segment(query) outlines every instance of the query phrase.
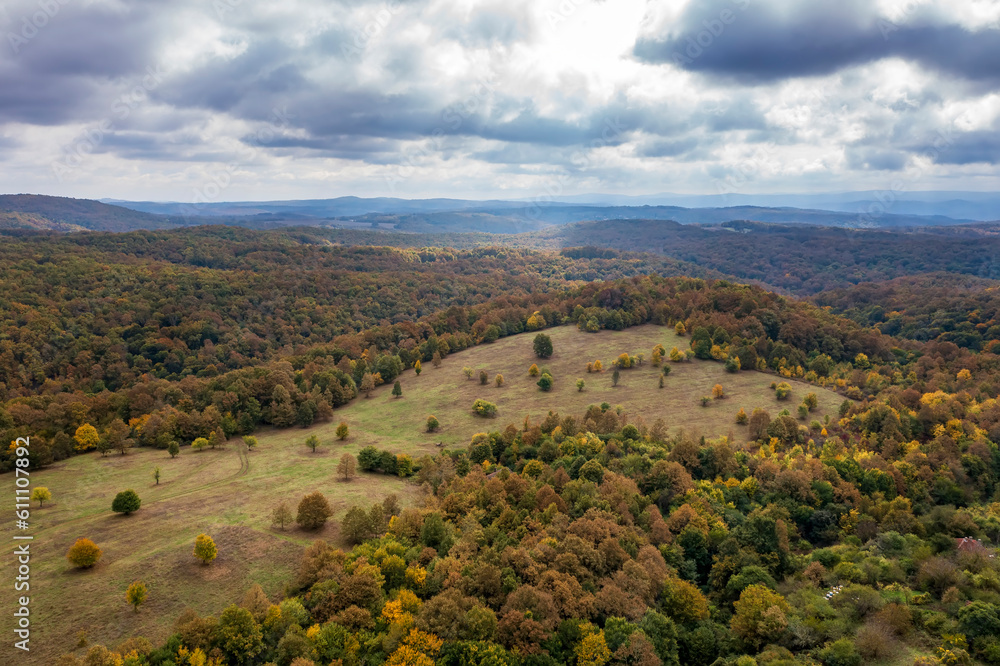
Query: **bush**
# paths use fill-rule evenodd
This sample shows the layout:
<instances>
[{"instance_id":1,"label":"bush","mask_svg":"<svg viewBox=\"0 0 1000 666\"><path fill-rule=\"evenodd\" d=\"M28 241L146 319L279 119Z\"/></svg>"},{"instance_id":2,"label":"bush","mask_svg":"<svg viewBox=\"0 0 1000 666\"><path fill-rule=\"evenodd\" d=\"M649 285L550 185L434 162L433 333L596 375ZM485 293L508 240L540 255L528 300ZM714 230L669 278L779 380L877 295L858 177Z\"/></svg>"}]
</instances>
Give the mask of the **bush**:
<instances>
[{"instance_id":1,"label":"bush","mask_svg":"<svg viewBox=\"0 0 1000 666\"><path fill-rule=\"evenodd\" d=\"M858 631L855 643L857 651L867 662L884 660L896 651L896 642L892 631L885 625L879 622L869 622Z\"/></svg>"},{"instance_id":2,"label":"bush","mask_svg":"<svg viewBox=\"0 0 1000 666\"><path fill-rule=\"evenodd\" d=\"M488 374L485 370L481 370L479 374L479 380L481 385L486 385L489 380Z\"/></svg>"},{"instance_id":3,"label":"bush","mask_svg":"<svg viewBox=\"0 0 1000 666\"><path fill-rule=\"evenodd\" d=\"M122 513L126 516L139 509L142 501L134 490L128 489L117 494L114 499L112 505L112 510L117 513Z\"/></svg>"},{"instance_id":4,"label":"bush","mask_svg":"<svg viewBox=\"0 0 1000 666\"><path fill-rule=\"evenodd\" d=\"M862 663L862 658L856 649L854 644L849 638L843 638L836 641L829 646L820 651L820 659L825 666L860 666Z\"/></svg>"},{"instance_id":5,"label":"bush","mask_svg":"<svg viewBox=\"0 0 1000 666\"><path fill-rule=\"evenodd\" d=\"M542 374L537 384L542 391L546 392L550 391L553 385L553 379L551 375L547 374Z\"/></svg>"},{"instance_id":6,"label":"bush","mask_svg":"<svg viewBox=\"0 0 1000 666\"><path fill-rule=\"evenodd\" d=\"M332 510L325 496L320 491L316 491L303 497L298 506L296 521L302 529L317 529L323 526L327 520L332 514Z\"/></svg>"},{"instance_id":7,"label":"bush","mask_svg":"<svg viewBox=\"0 0 1000 666\"><path fill-rule=\"evenodd\" d=\"M439 420L433 415L428 415L426 422L426 430L431 433L436 431L440 426Z\"/></svg>"},{"instance_id":8,"label":"bush","mask_svg":"<svg viewBox=\"0 0 1000 666\"><path fill-rule=\"evenodd\" d=\"M477 399L473 405L473 409L474 413L482 417L491 418L496 416L497 410L497 405L482 399Z\"/></svg>"},{"instance_id":9,"label":"bush","mask_svg":"<svg viewBox=\"0 0 1000 666\"><path fill-rule=\"evenodd\" d=\"M92 541L86 538L79 538L67 552L66 557L69 562L78 568L89 568L95 565L99 560L103 554L100 548Z\"/></svg>"},{"instance_id":10,"label":"bush","mask_svg":"<svg viewBox=\"0 0 1000 666\"><path fill-rule=\"evenodd\" d=\"M791 392L791 386L786 382L781 382L775 386L776 396L778 400L786 400L789 396Z\"/></svg>"}]
</instances>

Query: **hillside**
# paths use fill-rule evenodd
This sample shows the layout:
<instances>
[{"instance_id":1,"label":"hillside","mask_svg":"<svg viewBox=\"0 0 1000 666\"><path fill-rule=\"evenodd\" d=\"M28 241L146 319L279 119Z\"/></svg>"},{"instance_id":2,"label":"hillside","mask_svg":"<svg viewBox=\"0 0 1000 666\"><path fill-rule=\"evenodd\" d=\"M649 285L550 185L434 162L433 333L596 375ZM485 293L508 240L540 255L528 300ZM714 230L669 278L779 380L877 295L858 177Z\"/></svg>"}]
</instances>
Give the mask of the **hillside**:
<instances>
[{"instance_id":1,"label":"hillside","mask_svg":"<svg viewBox=\"0 0 1000 666\"><path fill-rule=\"evenodd\" d=\"M92 200L25 194L12 195L0 195L0 229L31 229L61 231L75 231L86 230L119 232L140 229L168 229L192 224L178 215L168 217L141 212Z\"/></svg>"},{"instance_id":2,"label":"hillside","mask_svg":"<svg viewBox=\"0 0 1000 666\"><path fill-rule=\"evenodd\" d=\"M436 369L429 364L418 377L411 369L400 377L404 397L393 398L389 384L335 411L334 420L347 422L351 433L345 443L335 440L335 423L261 433L257 448L247 453L235 437L222 449L196 452L186 446L175 460L163 451L145 449L122 455L83 454L33 474L33 484L50 488L56 500L35 512L38 567L32 571L38 586L37 603L46 611L37 635L42 655L52 658L73 648L78 630L87 630L91 641L112 644L138 632L157 643L167 638L171 621L187 607L204 614L217 614L255 582L273 596L293 574L302 549L318 537L343 544L334 522L319 531L271 528L270 511L282 500L294 506L302 495L320 489L330 500L338 522L350 505L373 503L395 493L405 507L414 503L418 486L394 476L367 474L350 482L336 480L336 463L345 452L354 455L369 444L418 459L441 452L438 445L463 450L476 432L543 420L550 410L581 420L589 404L624 405L623 421L648 428L661 418L676 435L682 430L694 439L735 433L736 441L745 440L746 427L734 424L735 412L759 407L776 411L781 405L768 387L774 376L753 372L727 374L719 363L697 360L673 365L664 390L655 388L660 370L647 362L640 368L625 371L617 388L612 386L610 372L586 374L584 360L603 359L606 364L623 352L648 352L655 345L687 347L671 328L644 326L589 335L569 326L549 330L556 352L544 365L558 378L551 393L542 393L526 372L532 362L531 335L518 335L451 355ZM82 575L67 567L62 555L80 534L97 541L105 552L101 566ZM141 622L118 599L130 581L141 576L154 594ZM812 418L836 417L841 395L794 381L790 405L798 404L807 392L816 392L821 400ZM213 535L221 552L209 570L190 556L191 543L200 531ZM111 497L124 488L135 488L144 501L139 512L127 519L109 512ZM490 421L475 416L469 407L478 396L497 402L500 414ZM697 398L710 394L715 383L723 384L728 396L703 408ZM463 376L464 366L490 371L487 387ZM443 423L440 432L426 433L425 420L431 412ZM302 442L316 434L322 444L314 454ZM158 466L163 479L156 484L149 474ZM578 376L588 381L582 393L575 386ZM492 380L499 372L506 381L499 389ZM82 609L76 601L82 598L93 600Z\"/></svg>"}]
</instances>

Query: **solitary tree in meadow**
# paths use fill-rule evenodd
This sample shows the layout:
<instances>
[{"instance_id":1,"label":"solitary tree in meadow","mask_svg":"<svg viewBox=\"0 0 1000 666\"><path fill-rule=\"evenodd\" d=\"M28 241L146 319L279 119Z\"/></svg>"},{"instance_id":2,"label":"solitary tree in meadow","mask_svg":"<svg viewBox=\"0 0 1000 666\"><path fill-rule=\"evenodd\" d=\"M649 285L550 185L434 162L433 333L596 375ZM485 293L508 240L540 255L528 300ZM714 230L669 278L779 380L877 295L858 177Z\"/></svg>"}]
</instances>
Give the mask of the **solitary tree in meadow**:
<instances>
[{"instance_id":1,"label":"solitary tree in meadow","mask_svg":"<svg viewBox=\"0 0 1000 666\"><path fill-rule=\"evenodd\" d=\"M137 580L130 584L127 589L125 597L128 604L133 606L136 613L137 613L141 604L146 600L148 591L144 582Z\"/></svg>"},{"instance_id":2,"label":"solitary tree in meadow","mask_svg":"<svg viewBox=\"0 0 1000 666\"><path fill-rule=\"evenodd\" d=\"M480 385L486 385L489 380L488 374L486 370L481 370L479 374Z\"/></svg>"},{"instance_id":3,"label":"solitary tree in meadow","mask_svg":"<svg viewBox=\"0 0 1000 666\"><path fill-rule=\"evenodd\" d=\"M440 426L439 420L433 415L429 415L427 418L426 425L427 432L435 432Z\"/></svg>"},{"instance_id":4,"label":"solitary tree in meadow","mask_svg":"<svg viewBox=\"0 0 1000 666\"><path fill-rule=\"evenodd\" d=\"M159 485L161 474L160 466L159 468L158 466L153 470L152 475L153 479L154 478L156 485Z\"/></svg>"},{"instance_id":5,"label":"solitary tree in meadow","mask_svg":"<svg viewBox=\"0 0 1000 666\"><path fill-rule=\"evenodd\" d=\"M338 464L337 471L338 475L341 476L344 481L351 481L356 475L356 461L353 455L344 452Z\"/></svg>"},{"instance_id":6,"label":"solitary tree in meadow","mask_svg":"<svg viewBox=\"0 0 1000 666\"><path fill-rule=\"evenodd\" d=\"M612 376L612 382L615 387L618 385L620 378L620 369L616 366L613 371Z\"/></svg>"},{"instance_id":7,"label":"solitary tree in meadow","mask_svg":"<svg viewBox=\"0 0 1000 666\"><path fill-rule=\"evenodd\" d=\"M306 439L305 444L313 451L311 452L315 453L319 445L319 438L315 435L311 435Z\"/></svg>"},{"instance_id":8,"label":"solitary tree in meadow","mask_svg":"<svg viewBox=\"0 0 1000 666\"><path fill-rule=\"evenodd\" d=\"M141 500L135 491L131 489L127 489L118 493L115 497L112 504L112 510L117 513L121 513L127 516L139 509L141 504Z\"/></svg>"},{"instance_id":9,"label":"solitary tree in meadow","mask_svg":"<svg viewBox=\"0 0 1000 666\"><path fill-rule=\"evenodd\" d=\"M180 450L179 443L175 440L171 440L167 448L168 454L172 457L170 458L174 458L179 454Z\"/></svg>"},{"instance_id":10,"label":"solitary tree in meadow","mask_svg":"<svg viewBox=\"0 0 1000 666\"><path fill-rule=\"evenodd\" d=\"M31 499L39 502L39 506L42 507L45 501L50 501L52 496L48 488L39 486L34 489L32 493Z\"/></svg>"},{"instance_id":11,"label":"solitary tree in meadow","mask_svg":"<svg viewBox=\"0 0 1000 666\"><path fill-rule=\"evenodd\" d=\"M102 555L102 551L94 542L87 538L79 538L68 551L66 555L68 561L74 566L78 568L89 568L95 565Z\"/></svg>"},{"instance_id":12,"label":"solitary tree in meadow","mask_svg":"<svg viewBox=\"0 0 1000 666\"><path fill-rule=\"evenodd\" d=\"M323 494L318 491L316 491L303 497L299 504L296 518L296 522L304 529L317 529L323 526L327 520L332 514L332 510L327 500Z\"/></svg>"},{"instance_id":13,"label":"solitary tree in meadow","mask_svg":"<svg viewBox=\"0 0 1000 666\"><path fill-rule=\"evenodd\" d=\"M246 446L248 451L252 451L258 444L257 438L251 435L247 435L242 438L244 443Z\"/></svg>"},{"instance_id":14,"label":"solitary tree in meadow","mask_svg":"<svg viewBox=\"0 0 1000 666\"><path fill-rule=\"evenodd\" d=\"M281 502L272 512L272 525L278 525L283 530L285 529L285 525L289 524L293 521L294 517L291 510L285 502Z\"/></svg>"},{"instance_id":15,"label":"solitary tree in meadow","mask_svg":"<svg viewBox=\"0 0 1000 666\"><path fill-rule=\"evenodd\" d=\"M348 437L349 433L349 429L347 423L342 421L338 424L335 433L339 441L343 441Z\"/></svg>"},{"instance_id":16,"label":"solitary tree in meadow","mask_svg":"<svg viewBox=\"0 0 1000 666\"><path fill-rule=\"evenodd\" d=\"M403 394L400 382L398 379L394 383L392 391L392 395L396 398L402 397Z\"/></svg>"},{"instance_id":17,"label":"solitary tree in meadow","mask_svg":"<svg viewBox=\"0 0 1000 666\"><path fill-rule=\"evenodd\" d=\"M415 362L414 367L415 373L418 377L420 375L422 370L422 366L420 361L419 359Z\"/></svg>"},{"instance_id":18,"label":"solitary tree in meadow","mask_svg":"<svg viewBox=\"0 0 1000 666\"><path fill-rule=\"evenodd\" d=\"M217 557L218 551L215 542L209 535L202 533L196 537L194 549L193 553L195 557L201 560L206 565L210 563Z\"/></svg>"},{"instance_id":19,"label":"solitary tree in meadow","mask_svg":"<svg viewBox=\"0 0 1000 666\"><path fill-rule=\"evenodd\" d=\"M471 379L473 374L473 370L471 367L465 366L467 367L463 367L463 373L466 377L467 379Z\"/></svg>"},{"instance_id":20,"label":"solitary tree in meadow","mask_svg":"<svg viewBox=\"0 0 1000 666\"><path fill-rule=\"evenodd\" d=\"M553 353L553 346L551 338L547 335L543 333L538 333L533 340L533 350L537 357L542 358L549 358Z\"/></svg>"},{"instance_id":21,"label":"solitary tree in meadow","mask_svg":"<svg viewBox=\"0 0 1000 666\"><path fill-rule=\"evenodd\" d=\"M576 383L577 389L578 387L578 392L582 392L584 390L586 382L582 379L578 379Z\"/></svg>"},{"instance_id":22,"label":"solitary tree in meadow","mask_svg":"<svg viewBox=\"0 0 1000 666\"><path fill-rule=\"evenodd\" d=\"M503 375L498 373L495 377L494 379L496 387L502 387L504 383L504 379Z\"/></svg>"}]
</instances>

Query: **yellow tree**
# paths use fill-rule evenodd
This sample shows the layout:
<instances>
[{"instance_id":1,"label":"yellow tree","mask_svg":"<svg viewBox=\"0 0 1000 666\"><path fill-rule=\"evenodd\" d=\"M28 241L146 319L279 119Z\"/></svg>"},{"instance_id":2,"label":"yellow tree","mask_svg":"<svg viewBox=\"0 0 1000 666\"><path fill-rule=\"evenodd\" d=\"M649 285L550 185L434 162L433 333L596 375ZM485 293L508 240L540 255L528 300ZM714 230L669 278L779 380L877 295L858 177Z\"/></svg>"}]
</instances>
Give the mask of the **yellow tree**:
<instances>
[{"instance_id":1,"label":"yellow tree","mask_svg":"<svg viewBox=\"0 0 1000 666\"><path fill-rule=\"evenodd\" d=\"M204 564L209 564L217 557L218 551L213 539L209 535L202 533L197 536L193 553L195 557L203 561Z\"/></svg>"},{"instance_id":2,"label":"yellow tree","mask_svg":"<svg viewBox=\"0 0 1000 666\"><path fill-rule=\"evenodd\" d=\"M779 634L784 631L788 624L786 614L789 608L785 598L763 585L754 584L745 588L734 605L735 613L731 621L731 631L746 643L756 649L768 642L776 642Z\"/></svg>"},{"instance_id":3,"label":"yellow tree","mask_svg":"<svg viewBox=\"0 0 1000 666\"><path fill-rule=\"evenodd\" d=\"M576 647L575 651L578 666L602 666L610 660L611 654L606 642L604 632L599 630L584 637Z\"/></svg>"},{"instance_id":4,"label":"yellow tree","mask_svg":"<svg viewBox=\"0 0 1000 666\"><path fill-rule=\"evenodd\" d=\"M44 503L44 501L49 501L52 497L51 493L48 488L39 486L34 489L32 493L31 499L39 501L40 508Z\"/></svg>"},{"instance_id":5,"label":"yellow tree","mask_svg":"<svg viewBox=\"0 0 1000 666\"><path fill-rule=\"evenodd\" d=\"M75 432L74 438L76 442L76 450L81 452L96 448L100 440L99 434L95 427L86 422L78 428Z\"/></svg>"},{"instance_id":6,"label":"yellow tree","mask_svg":"<svg viewBox=\"0 0 1000 666\"><path fill-rule=\"evenodd\" d=\"M144 582L137 580L130 584L126 592L126 602L133 606L136 612L138 612L139 606L146 600L148 591Z\"/></svg>"},{"instance_id":7,"label":"yellow tree","mask_svg":"<svg viewBox=\"0 0 1000 666\"><path fill-rule=\"evenodd\" d=\"M714 399L721 399L725 397L725 393L723 388L721 384L717 384L713 387L712 394Z\"/></svg>"}]
</instances>

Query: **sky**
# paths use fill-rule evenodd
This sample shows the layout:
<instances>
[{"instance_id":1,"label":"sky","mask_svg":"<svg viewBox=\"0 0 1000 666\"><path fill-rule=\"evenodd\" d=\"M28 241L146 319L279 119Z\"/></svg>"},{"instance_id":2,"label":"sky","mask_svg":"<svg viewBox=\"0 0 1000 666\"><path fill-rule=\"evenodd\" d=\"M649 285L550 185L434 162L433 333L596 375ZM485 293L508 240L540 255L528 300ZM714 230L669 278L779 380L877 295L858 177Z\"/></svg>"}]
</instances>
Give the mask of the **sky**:
<instances>
[{"instance_id":1,"label":"sky","mask_svg":"<svg viewBox=\"0 0 1000 666\"><path fill-rule=\"evenodd\" d=\"M255 2L250 0L0 0L0 190L93 198L197 202L366 196L544 199L583 193L648 194L666 192L689 194L1000 189L1000 0L389 0Z\"/></svg>"}]
</instances>

